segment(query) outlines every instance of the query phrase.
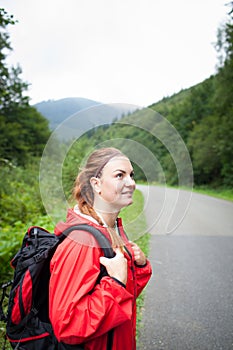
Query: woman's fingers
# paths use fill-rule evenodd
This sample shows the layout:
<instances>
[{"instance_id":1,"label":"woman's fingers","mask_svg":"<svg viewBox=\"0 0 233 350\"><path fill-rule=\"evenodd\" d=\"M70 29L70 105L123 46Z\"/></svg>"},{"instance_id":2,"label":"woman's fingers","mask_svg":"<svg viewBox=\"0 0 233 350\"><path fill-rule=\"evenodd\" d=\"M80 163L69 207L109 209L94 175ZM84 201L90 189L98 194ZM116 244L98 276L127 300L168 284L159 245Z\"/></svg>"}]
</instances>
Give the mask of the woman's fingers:
<instances>
[{"instance_id":1,"label":"woman's fingers","mask_svg":"<svg viewBox=\"0 0 233 350\"><path fill-rule=\"evenodd\" d=\"M141 265L145 265L146 263L146 259L145 255L137 244L131 241L129 241L130 244L134 253L134 259L136 263L136 264Z\"/></svg>"},{"instance_id":2,"label":"woman's fingers","mask_svg":"<svg viewBox=\"0 0 233 350\"><path fill-rule=\"evenodd\" d=\"M121 282L125 284L126 284L127 278L127 260L124 256L119 247L115 249L116 255L112 258L100 257L100 263L105 266L108 273L110 277L113 277L117 279Z\"/></svg>"}]
</instances>

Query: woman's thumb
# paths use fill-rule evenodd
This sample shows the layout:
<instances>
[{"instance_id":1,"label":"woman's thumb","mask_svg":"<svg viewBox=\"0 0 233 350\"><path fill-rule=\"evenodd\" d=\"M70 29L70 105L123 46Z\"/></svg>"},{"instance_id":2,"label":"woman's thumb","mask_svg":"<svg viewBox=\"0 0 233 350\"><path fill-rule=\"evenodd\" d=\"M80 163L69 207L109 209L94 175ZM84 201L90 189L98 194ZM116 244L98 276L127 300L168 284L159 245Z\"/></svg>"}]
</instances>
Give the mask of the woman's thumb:
<instances>
[{"instance_id":1,"label":"woman's thumb","mask_svg":"<svg viewBox=\"0 0 233 350\"><path fill-rule=\"evenodd\" d=\"M114 250L116 254L116 255L120 256L118 255L123 255L123 253L121 249L119 248L115 248Z\"/></svg>"},{"instance_id":2,"label":"woman's thumb","mask_svg":"<svg viewBox=\"0 0 233 350\"><path fill-rule=\"evenodd\" d=\"M100 257L100 259L99 260L102 265L106 266L106 264L108 260L106 257Z\"/></svg>"}]
</instances>

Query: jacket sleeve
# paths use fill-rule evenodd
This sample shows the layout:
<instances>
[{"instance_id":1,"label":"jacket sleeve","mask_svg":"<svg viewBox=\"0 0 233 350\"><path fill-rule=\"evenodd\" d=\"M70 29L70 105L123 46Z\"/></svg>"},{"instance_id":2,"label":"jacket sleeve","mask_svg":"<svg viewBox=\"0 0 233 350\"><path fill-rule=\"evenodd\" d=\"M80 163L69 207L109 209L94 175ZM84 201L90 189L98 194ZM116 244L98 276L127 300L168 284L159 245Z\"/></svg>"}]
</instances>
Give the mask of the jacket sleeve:
<instances>
[{"instance_id":1,"label":"jacket sleeve","mask_svg":"<svg viewBox=\"0 0 233 350\"><path fill-rule=\"evenodd\" d=\"M59 245L51 262L51 274L49 292L49 313L54 332L59 341L69 344L78 344L92 339L106 333L111 329L131 319L132 315L132 308L133 296L119 283L108 276L102 278L100 284L96 284L100 269L99 257L103 255L101 249L78 243L67 238L63 243Z\"/></svg>"},{"instance_id":2,"label":"jacket sleeve","mask_svg":"<svg viewBox=\"0 0 233 350\"><path fill-rule=\"evenodd\" d=\"M139 266L135 264L135 268L137 285L137 298L148 282L151 277L152 273L152 270L150 262L147 259L146 265L142 266Z\"/></svg>"}]
</instances>

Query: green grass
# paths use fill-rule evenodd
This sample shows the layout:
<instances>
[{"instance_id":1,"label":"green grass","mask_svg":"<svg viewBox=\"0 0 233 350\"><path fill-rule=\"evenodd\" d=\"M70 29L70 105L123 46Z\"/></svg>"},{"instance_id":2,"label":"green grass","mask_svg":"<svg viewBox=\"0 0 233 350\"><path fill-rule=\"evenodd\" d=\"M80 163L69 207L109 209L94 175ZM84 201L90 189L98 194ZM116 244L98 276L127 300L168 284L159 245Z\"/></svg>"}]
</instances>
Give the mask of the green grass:
<instances>
[{"instance_id":1,"label":"green grass","mask_svg":"<svg viewBox=\"0 0 233 350\"><path fill-rule=\"evenodd\" d=\"M137 338L140 330L142 318L142 314L144 306L144 302L146 289L144 289L137 299L137 330L136 334ZM150 241L150 234L147 233L138 239L136 242L146 255L148 258L149 253Z\"/></svg>"},{"instance_id":2,"label":"green grass","mask_svg":"<svg viewBox=\"0 0 233 350\"><path fill-rule=\"evenodd\" d=\"M125 227L126 232L130 240L135 241L145 234L146 230L146 221L145 216L143 212L144 203L144 199L142 193L138 190L137 189L134 193L133 200L133 204L123 209L120 213L120 217L122 218L124 227Z\"/></svg>"},{"instance_id":3,"label":"green grass","mask_svg":"<svg viewBox=\"0 0 233 350\"><path fill-rule=\"evenodd\" d=\"M194 187L193 191L197 193L199 193L203 194L217 198L224 199L224 200L233 201L233 189L227 188L218 188L214 189L207 187Z\"/></svg>"}]
</instances>

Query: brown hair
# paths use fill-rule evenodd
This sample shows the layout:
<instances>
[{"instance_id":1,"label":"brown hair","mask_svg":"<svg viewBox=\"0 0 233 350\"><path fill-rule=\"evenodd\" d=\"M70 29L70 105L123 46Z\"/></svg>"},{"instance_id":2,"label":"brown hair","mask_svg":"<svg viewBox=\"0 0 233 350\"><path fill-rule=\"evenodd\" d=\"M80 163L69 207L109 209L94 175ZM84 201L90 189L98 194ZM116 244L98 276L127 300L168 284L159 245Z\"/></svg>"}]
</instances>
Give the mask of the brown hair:
<instances>
[{"instance_id":1,"label":"brown hair","mask_svg":"<svg viewBox=\"0 0 233 350\"><path fill-rule=\"evenodd\" d=\"M86 164L77 177L75 183L73 190L73 196L76 200L78 204L80 212L84 214L92 216L100 225L104 225L102 221L93 208L94 196L93 190L90 181L91 177L101 177L101 174L104 167L111 159L117 156L125 156L121 151L115 148L102 148L95 151L91 154L87 160ZM123 242L117 234L114 234L114 230L108 228L108 231L111 237L113 246L122 246Z\"/></svg>"}]
</instances>

